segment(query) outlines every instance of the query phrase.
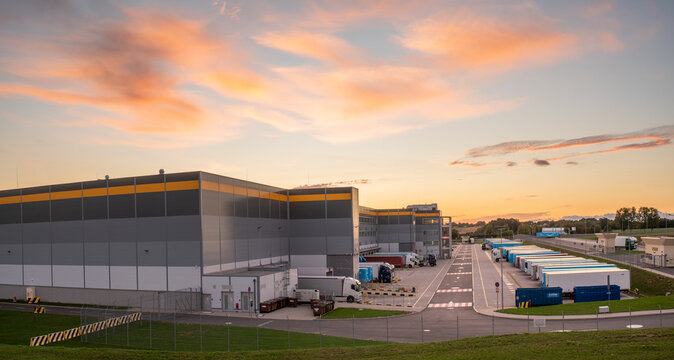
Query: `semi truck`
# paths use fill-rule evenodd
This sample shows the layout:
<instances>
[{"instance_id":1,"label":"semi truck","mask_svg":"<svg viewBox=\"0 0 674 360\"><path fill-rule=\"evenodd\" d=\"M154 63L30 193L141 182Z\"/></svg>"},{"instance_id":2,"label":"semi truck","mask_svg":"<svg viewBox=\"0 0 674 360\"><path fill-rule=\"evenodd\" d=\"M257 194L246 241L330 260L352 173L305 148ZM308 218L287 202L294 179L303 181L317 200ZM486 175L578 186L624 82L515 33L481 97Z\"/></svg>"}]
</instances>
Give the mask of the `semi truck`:
<instances>
[{"instance_id":1,"label":"semi truck","mask_svg":"<svg viewBox=\"0 0 674 360\"><path fill-rule=\"evenodd\" d=\"M298 276L298 289L315 289L319 291L321 297L325 297L325 299L337 301L345 301L350 303L354 302L361 302L362 298L361 291L361 282L351 277L341 276Z\"/></svg>"},{"instance_id":2,"label":"semi truck","mask_svg":"<svg viewBox=\"0 0 674 360\"><path fill-rule=\"evenodd\" d=\"M358 267L371 267L373 274L373 281L377 282L390 283L395 279L395 275L394 266L386 262L360 262Z\"/></svg>"},{"instance_id":3,"label":"semi truck","mask_svg":"<svg viewBox=\"0 0 674 360\"><path fill-rule=\"evenodd\" d=\"M423 263L423 257L420 255L416 253L412 252L379 252L376 254L385 254L398 255L402 255L409 256L414 266L415 265L422 265Z\"/></svg>"},{"instance_id":4,"label":"semi truck","mask_svg":"<svg viewBox=\"0 0 674 360\"><path fill-rule=\"evenodd\" d=\"M618 248L630 249L633 250L637 248L638 241L636 237L622 236L616 236L615 241L615 247Z\"/></svg>"}]
</instances>

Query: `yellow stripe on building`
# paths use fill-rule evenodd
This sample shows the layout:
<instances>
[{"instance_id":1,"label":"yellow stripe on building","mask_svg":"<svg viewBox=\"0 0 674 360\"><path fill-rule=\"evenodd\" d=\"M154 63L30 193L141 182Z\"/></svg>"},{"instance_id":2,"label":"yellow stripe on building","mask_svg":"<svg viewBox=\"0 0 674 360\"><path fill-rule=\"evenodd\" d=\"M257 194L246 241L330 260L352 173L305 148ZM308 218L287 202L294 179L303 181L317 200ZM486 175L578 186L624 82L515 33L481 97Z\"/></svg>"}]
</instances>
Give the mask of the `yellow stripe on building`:
<instances>
[{"instance_id":1,"label":"yellow stripe on building","mask_svg":"<svg viewBox=\"0 0 674 360\"><path fill-rule=\"evenodd\" d=\"M197 180L189 180L189 181L167 182L166 185L166 191L171 191L190 190L194 190L199 189L199 181Z\"/></svg>"},{"instance_id":2,"label":"yellow stripe on building","mask_svg":"<svg viewBox=\"0 0 674 360\"><path fill-rule=\"evenodd\" d=\"M134 185L125 185L127 186L123 186L109 187L109 195L114 195L133 194L134 192Z\"/></svg>"},{"instance_id":3,"label":"yellow stripe on building","mask_svg":"<svg viewBox=\"0 0 674 360\"><path fill-rule=\"evenodd\" d=\"M327 194L327 200L351 200L351 193L339 193L337 194Z\"/></svg>"},{"instance_id":4,"label":"yellow stripe on building","mask_svg":"<svg viewBox=\"0 0 674 360\"><path fill-rule=\"evenodd\" d=\"M7 204L11 204L20 203L21 201L21 197L19 196L9 196L7 197L0 197L0 205Z\"/></svg>"},{"instance_id":5,"label":"yellow stripe on building","mask_svg":"<svg viewBox=\"0 0 674 360\"><path fill-rule=\"evenodd\" d=\"M292 202L313 201L324 201L325 199L325 194L312 194L310 195L290 195L289 197L289 201Z\"/></svg>"},{"instance_id":6,"label":"yellow stripe on building","mask_svg":"<svg viewBox=\"0 0 674 360\"><path fill-rule=\"evenodd\" d=\"M418 213L414 215L417 217L437 217L441 215L438 213Z\"/></svg>"},{"instance_id":7,"label":"yellow stripe on building","mask_svg":"<svg viewBox=\"0 0 674 360\"><path fill-rule=\"evenodd\" d=\"M49 199L49 193L38 193L40 194L23 195L22 198L22 202L29 202L44 201L48 201Z\"/></svg>"},{"instance_id":8,"label":"yellow stripe on building","mask_svg":"<svg viewBox=\"0 0 674 360\"><path fill-rule=\"evenodd\" d=\"M107 196L107 188L94 188L90 189L84 189L83 192L83 196L86 197L92 197Z\"/></svg>"},{"instance_id":9,"label":"yellow stripe on building","mask_svg":"<svg viewBox=\"0 0 674 360\"><path fill-rule=\"evenodd\" d=\"M164 183L152 183L150 184L137 184L136 187L136 193L141 193L160 192L164 192L165 188Z\"/></svg>"},{"instance_id":10,"label":"yellow stripe on building","mask_svg":"<svg viewBox=\"0 0 674 360\"><path fill-rule=\"evenodd\" d=\"M73 199L82 197L82 190L71 190L73 191L68 191L52 192L51 195L51 200Z\"/></svg>"},{"instance_id":11,"label":"yellow stripe on building","mask_svg":"<svg viewBox=\"0 0 674 360\"><path fill-rule=\"evenodd\" d=\"M207 181L202 181L201 184L203 190L216 191L216 192L219 191L219 184L215 182Z\"/></svg>"}]
</instances>

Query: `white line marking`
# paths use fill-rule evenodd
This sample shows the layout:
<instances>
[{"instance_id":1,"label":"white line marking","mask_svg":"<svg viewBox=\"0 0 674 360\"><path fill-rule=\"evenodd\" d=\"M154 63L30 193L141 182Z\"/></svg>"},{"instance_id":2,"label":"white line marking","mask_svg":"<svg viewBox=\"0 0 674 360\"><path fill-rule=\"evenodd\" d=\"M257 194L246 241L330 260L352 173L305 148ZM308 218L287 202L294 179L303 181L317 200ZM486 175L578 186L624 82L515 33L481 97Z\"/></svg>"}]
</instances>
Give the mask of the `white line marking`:
<instances>
[{"instance_id":1,"label":"white line marking","mask_svg":"<svg viewBox=\"0 0 674 360\"><path fill-rule=\"evenodd\" d=\"M257 325L257 327L262 327L268 324L273 322L273 320L271 320L266 322L265 322L261 324Z\"/></svg>"},{"instance_id":2,"label":"white line marking","mask_svg":"<svg viewBox=\"0 0 674 360\"><path fill-rule=\"evenodd\" d=\"M472 303L470 302L461 302L459 303L440 303L430 304L429 303L428 308L449 308L468 307L472 307Z\"/></svg>"},{"instance_id":3,"label":"white line marking","mask_svg":"<svg viewBox=\"0 0 674 360\"><path fill-rule=\"evenodd\" d=\"M448 293L465 292L472 292L472 289L439 289L435 292L438 293Z\"/></svg>"}]
</instances>

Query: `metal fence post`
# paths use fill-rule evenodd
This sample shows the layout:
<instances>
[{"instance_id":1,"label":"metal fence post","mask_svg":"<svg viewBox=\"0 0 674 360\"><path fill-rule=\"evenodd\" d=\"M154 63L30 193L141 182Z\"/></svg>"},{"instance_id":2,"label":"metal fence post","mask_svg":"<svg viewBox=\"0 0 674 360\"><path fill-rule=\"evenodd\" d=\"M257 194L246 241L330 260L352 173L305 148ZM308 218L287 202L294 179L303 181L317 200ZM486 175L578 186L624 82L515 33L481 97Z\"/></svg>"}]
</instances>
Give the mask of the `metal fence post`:
<instances>
[{"instance_id":1,"label":"metal fence post","mask_svg":"<svg viewBox=\"0 0 674 360\"><path fill-rule=\"evenodd\" d=\"M258 351L260 350L259 345L259 326L256 326L256 350Z\"/></svg>"},{"instance_id":2,"label":"metal fence post","mask_svg":"<svg viewBox=\"0 0 674 360\"><path fill-rule=\"evenodd\" d=\"M126 327L126 346L128 347L130 346L129 339L129 326L130 322L127 316ZM130 313L130 310L127 310L127 315L131 314Z\"/></svg>"},{"instance_id":3,"label":"metal fence post","mask_svg":"<svg viewBox=\"0 0 674 360\"><path fill-rule=\"evenodd\" d=\"M152 314L153 316L152 312L150 312L149 317L149 339L150 349L152 349ZM153 298L153 302L154 304L154 300ZM154 305L153 306L154 308Z\"/></svg>"},{"instance_id":4,"label":"metal fence post","mask_svg":"<svg viewBox=\"0 0 674 360\"><path fill-rule=\"evenodd\" d=\"M174 306L174 318L173 316L174 324L174 351L177 351L177 332L176 315L176 311Z\"/></svg>"},{"instance_id":5,"label":"metal fence post","mask_svg":"<svg viewBox=\"0 0 674 360\"><path fill-rule=\"evenodd\" d=\"M562 330L564 333L565 329L565 319L564 312L562 309Z\"/></svg>"},{"instance_id":6,"label":"metal fence post","mask_svg":"<svg viewBox=\"0 0 674 360\"><path fill-rule=\"evenodd\" d=\"M290 349L290 325L289 318L287 315L287 335L288 349Z\"/></svg>"},{"instance_id":7,"label":"metal fence post","mask_svg":"<svg viewBox=\"0 0 674 360\"><path fill-rule=\"evenodd\" d=\"M140 325L142 328L143 324L143 320L142 318L143 306L142 295L139 295L139 304L141 316L140 319Z\"/></svg>"},{"instance_id":8,"label":"metal fence post","mask_svg":"<svg viewBox=\"0 0 674 360\"><path fill-rule=\"evenodd\" d=\"M202 315L200 311L199 317L199 321L200 337L200 352L203 352L203 339L202 322Z\"/></svg>"},{"instance_id":9,"label":"metal fence post","mask_svg":"<svg viewBox=\"0 0 674 360\"><path fill-rule=\"evenodd\" d=\"M596 314L596 330L599 331L599 322L598 313L598 309L595 310Z\"/></svg>"},{"instance_id":10,"label":"metal fence post","mask_svg":"<svg viewBox=\"0 0 674 360\"><path fill-rule=\"evenodd\" d=\"M108 342L108 329L107 324L104 323L105 327L105 343L107 346ZM106 306L106 309L104 313L103 319L106 320L107 320L107 315L108 317L107 310L108 309Z\"/></svg>"},{"instance_id":11,"label":"metal fence post","mask_svg":"<svg viewBox=\"0 0 674 360\"><path fill-rule=\"evenodd\" d=\"M423 318L423 314L421 317L421 342L423 345L424 341L424 331Z\"/></svg>"},{"instance_id":12,"label":"metal fence post","mask_svg":"<svg viewBox=\"0 0 674 360\"><path fill-rule=\"evenodd\" d=\"M356 346L355 345L355 314L352 314L352 345Z\"/></svg>"},{"instance_id":13,"label":"metal fence post","mask_svg":"<svg viewBox=\"0 0 674 360\"><path fill-rule=\"evenodd\" d=\"M386 316L386 342L388 345L389 341L389 331L388 316Z\"/></svg>"},{"instance_id":14,"label":"metal fence post","mask_svg":"<svg viewBox=\"0 0 674 360\"><path fill-rule=\"evenodd\" d=\"M227 351L230 352L230 326L231 322L229 320L229 314L227 315L228 319L228 320L226 324L227 326Z\"/></svg>"},{"instance_id":15,"label":"metal fence post","mask_svg":"<svg viewBox=\"0 0 674 360\"><path fill-rule=\"evenodd\" d=\"M319 348L322 348L322 336L321 321L322 315L323 314L319 315L319 322L318 320L319 328Z\"/></svg>"},{"instance_id":16,"label":"metal fence post","mask_svg":"<svg viewBox=\"0 0 674 360\"><path fill-rule=\"evenodd\" d=\"M527 311L527 332L530 332L530 316L528 308Z\"/></svg>"},{"instance_id":17,"label":"metal fence post","mask_svg":"<svg viewBox=\"0 0 674 360\"><path fill-rule=\"evenodd\" d=\"M632 328L631 313L631 305L628 305L629 317L629 325L630 329Z\"/></svg>"},{"instance_id":18,"label":"metal fence post","mask_svg":"<svg viewBox=\"0 0 674 360\"><path fill-rule=\"evenodd\" d=\"M493 312L491 317L492 319L492 335L494 335L495 331L494 318Z\"/></svg>"},{"instance_id":19,"label":"metal fence post","mask_svg":"<svg viewBox=\"0 0 674 360\"><path fill-rule=\"evenodd\" d=\"M459 337L459 316L457 312L456 317L456 338L458 341Z\"/></svg>"},{"instance_id":20,"label":"metal fence post","mask_svg":"<svg viewBox=\"0 0 674 360\"><path fill-rule=\"evenodd\" d=\"M659 306L659 316L660 324L660 328L662 328L662 310L661 305L657 305Z\"/></svg>"}]
</instances>

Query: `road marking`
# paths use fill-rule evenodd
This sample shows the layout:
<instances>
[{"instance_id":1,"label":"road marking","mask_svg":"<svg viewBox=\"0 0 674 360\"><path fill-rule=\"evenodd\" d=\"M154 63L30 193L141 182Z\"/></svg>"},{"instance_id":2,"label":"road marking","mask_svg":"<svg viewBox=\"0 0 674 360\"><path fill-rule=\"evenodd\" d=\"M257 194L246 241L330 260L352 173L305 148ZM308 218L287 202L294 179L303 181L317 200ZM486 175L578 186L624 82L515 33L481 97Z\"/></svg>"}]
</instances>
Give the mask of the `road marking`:
<instances>
[{"instance_id":1,"label":"road marking","mask_svg":"<svg viewBox=\"0 0 674 360\"><path fill-rule=\"evenodd\" d=\"M477 265L480 279L484 296L485 306L489 307L487 298L486 289L483 278L481 274L481 265L480 267L477 251L475 247L472 249L475 253L476 251L475 257L475 261ZM475 293L472 294L475 296Z\"/></svg>"},{"instance_id":2,"label":"road marking","mask_svg":"<svg viewBox=\"0 0 674 360\"><path fill-rule=\"evenodd\" d=\"M449 302L451 303L440 303L430 304L429 303L428 308L451 308L468 307L472 307L472 303L470 302L465 302L453 303Z\"/></svg>"},{"instance_id":3,"label":"road marking","mask_svg":"<svg viewBox=\"0 0 674 360\"><path fill-rule=\"evenodd\" d=\"M447 275L470 275L473 273L471 272L450 272L452 273L447 273Z\"/></svg>"},{"instance_id":4,"label":"road marking","mask_svg":"<svg viewBox=\"0 0 674 360\"><path fill-rule=\"evenodd\" d=\"M451 262L444 271L442 271L438 272L438 273L431 282L430 284L431 284L437 280L438 276L439 276L448 269L452 266L454 260L452 260L452 264ZM413 306L416 306L417 304L423 297L430 288L431 286L429 285L425 291L419 296L416 302L414 302ZM440 282L438 285L439 288L440 284Z\"/></svg>"},{"instance_id":5,"label":"road marking","mask_svg":"<svg viewBox=\"0 0 674 360\"><path fill-rule=\"evenodd\" d=\"M265 322L261 324L257 325L257 327L262 327L268 324L273 322L273 320L271 320L266 322Z\"/></svg>"},{"instance_id":6,"label":"road marking","mask_svg":"<svg viewBox=\"0 0 674 360\"><path fill-rule=\"evenodd\" d=\"M472 292L472 289L439 289L435 292L438 293L448 293L465 292Z\"/></svg>"}]
</instances>

